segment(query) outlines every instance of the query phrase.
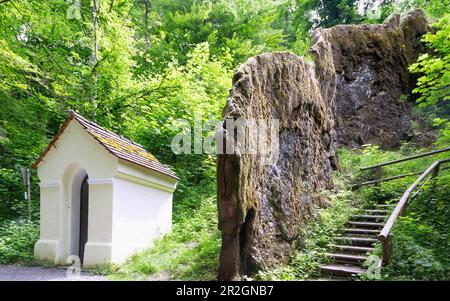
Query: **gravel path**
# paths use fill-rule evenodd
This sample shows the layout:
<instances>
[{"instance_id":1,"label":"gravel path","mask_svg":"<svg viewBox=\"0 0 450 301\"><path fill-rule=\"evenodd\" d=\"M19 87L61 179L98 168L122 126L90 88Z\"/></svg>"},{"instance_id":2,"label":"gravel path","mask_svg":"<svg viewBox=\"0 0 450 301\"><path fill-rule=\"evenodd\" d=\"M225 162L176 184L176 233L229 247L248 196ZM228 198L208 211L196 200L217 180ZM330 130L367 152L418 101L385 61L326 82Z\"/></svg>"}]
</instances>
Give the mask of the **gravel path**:
<instances>
[{"instance_id":1,"label":"gravel path","mask_svg":"<svg viewBox=\"0 0 450 301\"><path fill-rule=\"evenodd\" d=\"M63 267L54 267L50 268L40 267L28 267L12 265L2 265L0 268L0 281L103 281L107 280L105 277L92 275L84 272L81 273L80 277L67 277L66 274L67 269Z\"/></svg>"}]
</instances>

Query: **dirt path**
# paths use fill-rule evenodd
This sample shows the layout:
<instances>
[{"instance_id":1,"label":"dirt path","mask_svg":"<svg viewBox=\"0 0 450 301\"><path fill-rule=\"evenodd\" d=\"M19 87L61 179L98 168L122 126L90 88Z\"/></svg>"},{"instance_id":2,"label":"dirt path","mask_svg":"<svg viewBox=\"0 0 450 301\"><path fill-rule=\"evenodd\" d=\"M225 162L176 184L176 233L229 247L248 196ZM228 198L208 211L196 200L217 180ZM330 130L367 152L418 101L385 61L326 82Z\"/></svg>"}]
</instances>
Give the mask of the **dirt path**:
<instances>
[{"instance_id":1,"label":"dirt path","mask_svg":"<svg viewBox=\"0 0 450 301\"><path fill-rule=\"evenodd\" d=\"M67 269L62 267L54 267L50 268L40 267L28 267L12 265L0 265L0 281L106 281L107 279L102 276L91 275L82 271L80 277L67 277L66 273Z\"/></svg>"}]
</instances>

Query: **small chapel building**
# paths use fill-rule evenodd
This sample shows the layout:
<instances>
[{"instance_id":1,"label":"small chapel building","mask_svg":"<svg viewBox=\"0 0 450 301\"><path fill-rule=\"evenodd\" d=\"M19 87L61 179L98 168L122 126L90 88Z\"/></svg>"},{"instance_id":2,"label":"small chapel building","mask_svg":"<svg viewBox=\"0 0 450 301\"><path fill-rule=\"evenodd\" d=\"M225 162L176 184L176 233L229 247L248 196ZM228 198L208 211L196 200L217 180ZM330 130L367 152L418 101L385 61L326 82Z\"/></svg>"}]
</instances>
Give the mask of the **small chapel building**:
<instances>
[{"instance_id":1,"label":"small chapel building","mask_svg":"<svg viewBox=\"0 0 450 301\"><path fill-rule=\"evenodd\" d=\"M78 255L83 266L94 266L112 262L120 263L133 253L142 248L150 246L153 240L171 231L172 223L172 195L176 187L178 178L170 168L162 164L141 146L86 119L74 111L71 111L62 127L33 166L37 171L40 181L40 238L35 246L34 253L36 258L48 260L57 264L65 264L70 255Z\"/></svg>"}]
</instances>

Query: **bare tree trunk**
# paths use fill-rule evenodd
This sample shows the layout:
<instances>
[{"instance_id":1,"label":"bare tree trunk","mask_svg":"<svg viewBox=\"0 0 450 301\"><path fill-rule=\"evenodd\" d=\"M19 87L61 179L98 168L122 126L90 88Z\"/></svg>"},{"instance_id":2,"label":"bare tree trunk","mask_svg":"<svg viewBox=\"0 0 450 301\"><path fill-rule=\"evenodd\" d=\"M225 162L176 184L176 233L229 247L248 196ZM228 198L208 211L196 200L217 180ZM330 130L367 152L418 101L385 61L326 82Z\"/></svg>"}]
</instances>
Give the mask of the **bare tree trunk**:
<instances>
[{"instance_id":1,"label":"bare tree trunk","mask_svg":"<svg viewBox=\"0 0 450 301\"><path fill-rule=\"evenodd\" d=\"M98 33L99 22L98 17L98 0L93 0L93 5L91 11L92 32L92 49L90 63L91 66L94 67L98 60L98 52L99 48Z\"/></svg>"},{"instance_id":2,"label":"bare tree trunk","mask_svg":"<svg viewBox=\"0 0 450 301\"><path fill-rule=\"evenodd\" d=\"M286 7L286 10L284 16L284 20L285 22L284 27L283 34L286 35L289 33L289 7Z\"/></svg>"},{"instance_id":3,"label":"bare tree trunk","mask_svg":"<svg viewBox=\"0 0 450 301\"><path fill-rule=\"evenodd\" d=\"M98 104L97 103L97 80L98 82L96 67L98 60L99 41L98 37L99 21L98 17L99 9L99 0L93 0L93 5L91 10L92 22L92 32L93 30L92 39L92 50L91 54L90 65L92 69L92 74L93 92L91 96L91 100L93 111L92 116L95 121L96 112Z\"/></svg>"},{"instance_id":4,"label":"bare tree trunk","mask_svg":"<svg viewBox=\"0 0 450 301\"><path fill-rule=\"evenodd\" d=\"M111 12L113 8L114 2L114 0L110 0L110 3L109 12Z\"/></svg>"},{"instance_id":5,"label":"bare tree trunk","mask_svg":"<svg viewBox=\"0 0 450 301\"><path fill-rule=\"evenodd\" d=\"M144 65L146 65L147 64L146 55L149 45L150 44L148 35L149 23L149 15L150 7L149 0L144 0L145 11L144 18L145 26L144 45L145 43L144 50L144 58L143 56L144 61Z\"/></svg>"}]
</instances>

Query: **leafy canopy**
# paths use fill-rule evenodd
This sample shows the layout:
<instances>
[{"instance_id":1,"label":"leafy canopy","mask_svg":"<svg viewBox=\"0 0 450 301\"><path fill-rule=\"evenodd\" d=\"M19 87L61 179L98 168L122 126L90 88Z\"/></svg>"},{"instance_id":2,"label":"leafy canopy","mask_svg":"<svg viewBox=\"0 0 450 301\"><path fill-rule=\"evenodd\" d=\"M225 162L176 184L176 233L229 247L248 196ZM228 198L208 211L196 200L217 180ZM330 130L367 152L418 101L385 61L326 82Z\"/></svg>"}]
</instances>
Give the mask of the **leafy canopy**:
<instances>
[{"instance_id":1,"label":"leafy canopy","mask_svg":"<svg viewBox=\"0 0 450 301\"><path fill-rule=\"evenodd\" d=\"M417 63L413 64L410 68L411 72L420 74L421 76L418 80L417 87L413 92L421 94L420 98L418 100L422 106L435 104L440 100L450 100L450 14L446 14L439 22L434 25L437 31L428 33L424 36L423 40L431 51L420 56Z\"/></svg>"}]
</instances>

